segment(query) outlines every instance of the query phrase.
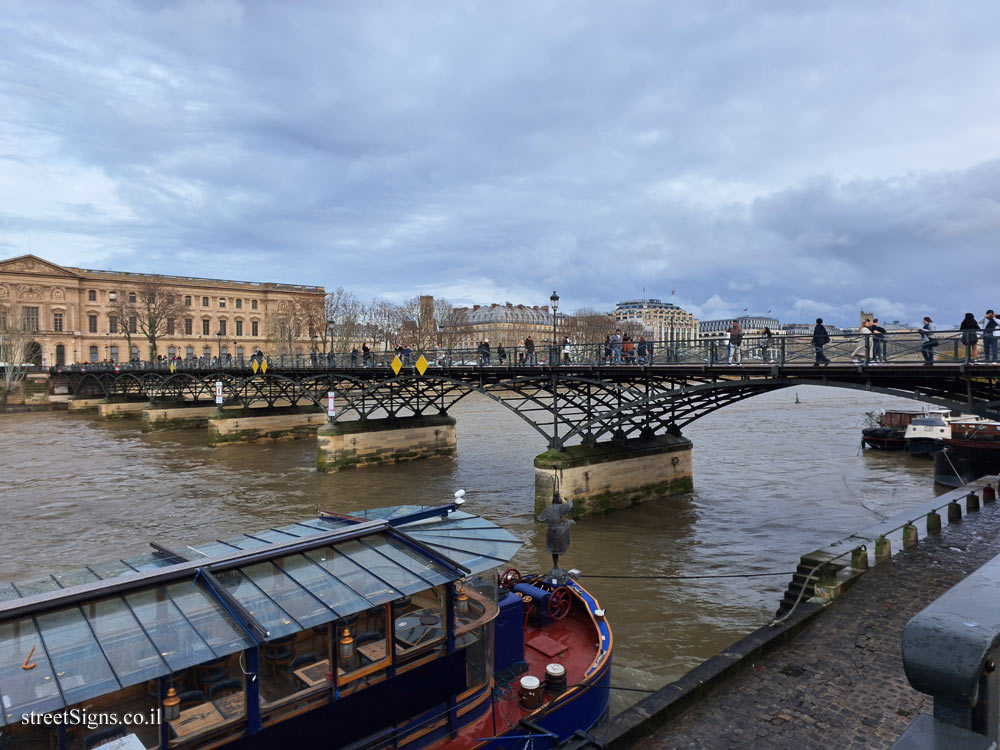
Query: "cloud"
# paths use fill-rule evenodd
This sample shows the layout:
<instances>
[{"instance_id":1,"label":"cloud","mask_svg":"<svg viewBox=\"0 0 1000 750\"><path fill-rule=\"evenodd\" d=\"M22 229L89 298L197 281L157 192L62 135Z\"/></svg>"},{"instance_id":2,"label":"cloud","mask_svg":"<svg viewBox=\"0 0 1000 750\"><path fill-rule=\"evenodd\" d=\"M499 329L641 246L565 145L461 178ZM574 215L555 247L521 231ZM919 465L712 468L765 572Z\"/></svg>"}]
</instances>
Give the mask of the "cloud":
<instances>
[{"instance_id":1,"label":"cloud","mask_svg":"<svg viewBox=\"0 0 1000 750\"><path fill-rule=\"evenodd\" d=\"M727 317L749 306L787 320L815 311L850 324L869 299L903 318L925 313L946 320L967 307L996 307L991 276L968 270L989 265L1000 225L1000 99L988 96L1000 58L992 31L1000 21L1000 6L980 0L955 9L929 0L893 7L731 3L711 10L699 3L643 0L617 5L386 2L361 6L265 4L234 0L153 4L106 0L86 5L41 1L7 4L0 27L0 255L28 252L71 265L345 286L363 298L434 293L466 302L544 304L556 288L568 309L603 307L641 296L683 300L699 317Z\"/></svg>"}]
</instances>

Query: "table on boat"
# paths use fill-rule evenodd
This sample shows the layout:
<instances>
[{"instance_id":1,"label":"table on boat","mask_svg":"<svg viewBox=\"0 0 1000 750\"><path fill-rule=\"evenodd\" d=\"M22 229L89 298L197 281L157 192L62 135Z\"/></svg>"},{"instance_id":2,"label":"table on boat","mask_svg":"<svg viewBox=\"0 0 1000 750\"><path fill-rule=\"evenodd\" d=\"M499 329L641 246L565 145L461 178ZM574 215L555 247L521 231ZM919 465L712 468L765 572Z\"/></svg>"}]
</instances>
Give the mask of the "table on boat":
<instances>
[{"instance_id":1,"label":"table on boat","mask_svg":"<svg viewBox=\"0 0 1000 750\"><path fill-rule=\"evenodd\" d=\"M223 715L217 707L211 701L181 711L178 718L168 722L174 734L177 739L184 739L191 735L197 734L211 727L221 723L225 720Z\"/></svg>"},{"instance_id":2,"label":"table on boat","mask_svg":"<svg viewBox=\"0 0 1000 750\"><path fill-rule=\"evenodd\" d=\"M363 655L373 663L383 660L386 656L386 642L383 638L382 640L367 643L357 647L357 651Z\"/></svg>"},{"instance_id":3,"label":"table on boat","mask_svg":"<svg viewBox=\"0 0 1000 750\"><path fill-rule=\"evenodd\" d=\"M432 640L444 633L442 617L436 609L426 608L411 612L401 616L395 620L394 627L395 638L405 646L412 647L417 645L426 640ZM434 635L435 631L439 631L437 635Z\"/></svg>"},{"instance_id":4,"label":"table on boat","mask_svg":"<svg viewBox=\"0 0 1000 750\"><path fill-rule=\"evenodd\" d=\"M246 711L245 693L241 692L234 692L212 701L219 711L226 720L244 715Z\"/></svg>"},{"instance_id":5,"label":"table on boat","mask_svg":"<svg viewBox=\"0 0 1000 750\"><path fill-rule=\"evenodd\" d=\"M330 662L327 658L313 663L294 671L293 674L309 687L313 687L328 682L328 675L330 671ZM343 670L338 668L338 674L343 674Z\"/></svg>"}]
</instances>

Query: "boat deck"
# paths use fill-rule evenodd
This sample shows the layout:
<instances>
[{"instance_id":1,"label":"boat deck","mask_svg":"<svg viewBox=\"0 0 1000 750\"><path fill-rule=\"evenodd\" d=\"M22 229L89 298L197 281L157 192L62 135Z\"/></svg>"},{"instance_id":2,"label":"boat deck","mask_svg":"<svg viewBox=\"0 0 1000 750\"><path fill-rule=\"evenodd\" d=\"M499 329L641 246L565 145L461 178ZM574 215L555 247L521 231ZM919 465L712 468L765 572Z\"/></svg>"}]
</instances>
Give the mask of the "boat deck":
<instances>
[{"instance_id":1,"label":"boat deck","mask_svg":"<svg viewBox=\"0 0 1000 750\"><path fill-rule=\"evenodd\" d=\"M483 740L497 736L516 727L521 720L539 709L527 709L521 706L519 698L519 684L521 676L530 675L538 678L544 691L546 665L553 663L560 663L566 668L567 683L569 687L582 683L598 652L598 638L593 622L580 602L574 599L574 607L566 618L551 624L542 631L532 622L525 630L525 660L528 665L527 671L513 679L508 685L497 685L494 692L493 707L485 712L480 718L463 728L457 737L443 739L431 746L437 750L463 750L479 747ZM547 692L543 697L542 710L554 699ZM592 648L583 647L588 642L593 644Z\"/></svg>"}]
</instances>

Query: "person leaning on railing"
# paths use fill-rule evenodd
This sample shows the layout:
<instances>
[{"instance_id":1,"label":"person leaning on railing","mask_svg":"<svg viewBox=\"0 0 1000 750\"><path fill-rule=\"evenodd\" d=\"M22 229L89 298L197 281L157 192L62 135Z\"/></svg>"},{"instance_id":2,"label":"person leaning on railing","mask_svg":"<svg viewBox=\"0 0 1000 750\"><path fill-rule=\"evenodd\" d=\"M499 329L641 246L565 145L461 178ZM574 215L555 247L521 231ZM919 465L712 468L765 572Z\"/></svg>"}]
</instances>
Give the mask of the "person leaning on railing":
<instances>
[{"instance_id":1,"label":"person leaning on railing","mask_svg":"<svg viewBox=\"0 0 1000 750\"><path fill-rule=\"evenodd\" d=\"M986 311L985 317L978 322L982 328L983 348L983 362L997 362L997 354L998 334L1000 334L1000 321L997 320L992 309Z\"/></svg>"},{"instance_id":2,"label":"person leaning on railing","mask_svg":"<svg viewBox=\"0 0 1000 750\"><path fill-rule=\"evenodd\" d=\"M959 329L961 332L962 342L966 350L966 362L972 362L978 360L978 338L979 326L972 312L964 314L966 315L960 324Z\"/></svg>"}]
</instances>

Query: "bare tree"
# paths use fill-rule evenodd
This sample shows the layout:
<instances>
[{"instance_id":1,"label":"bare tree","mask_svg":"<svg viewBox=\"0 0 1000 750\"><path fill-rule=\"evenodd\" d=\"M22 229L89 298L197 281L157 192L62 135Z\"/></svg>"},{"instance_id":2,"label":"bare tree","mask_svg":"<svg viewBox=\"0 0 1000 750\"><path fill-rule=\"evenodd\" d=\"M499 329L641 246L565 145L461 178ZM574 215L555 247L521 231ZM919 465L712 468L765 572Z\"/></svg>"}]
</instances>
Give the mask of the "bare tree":
<instances>
[{"instance_id":1,"label":"bare tree","mask_svg":"<svg viewBox=\"0 0 1000 750\"><path fill-rule=\"evenodd\" d=\"M329 329L331 349L336 352L344 352L359 343L359 339L365 338L362 328L362 305L355 295L339 286L338 288L327 294L325 302L325 314Z\"/></svg>"},{"instance_id":2,"label":"bare tree","mask_svg":"<svg viewBox=\"0 0 1000 750\"><path fill-rule=\"evenodd\" d=\"M400 314L400 329L404 334L411 347L417 351L426 352L436 345L437 339L436 302L432 296L420 296L409 299L399 306Z\"/></svg>"},{"instance_id":3,"label":"bare tree","mask_svg":"<svg viewBox=\"0 0 1000 750\"><path fill-rule=\"evenodd\" d=\"M300 305L292 301L280 301L276 308L269 315L270 338L278 343L279 355L287 355L291 356L295 354L295 340L300 336L304 326L304 315Z\"/></svg>"},{"instance_id":4,"label":"bare tree","mask_svg":"<svg viewBox=\"0 0 1000 750\"><path fill-rule=\"evenodd\" d=\"M324 350L326 349L327 327L325 307L325 301L317 298L310 298L297 303L298 312L302 328L311 341L322 340Z\"/></svg>"},{"instance_id":5,"label":"bare tree","mask_svg":"<svg viewBox=\"0 0 1000 750\"><path fill-rule=\"evenodd\" d=\"M110 303L111 313L116 319L117 330L108 331L113 334L118 333L125 337L127 348L127 353L125 361L131 360L132 346L132 336L138 334L138 311L136 307L138 298L136 293L128 293L118 290L115 294L115 299ZM135 328L131 327L133 319L135 320ZM136 302L130 302L134 294Z\"/></svg>"},{"instance_id":6,"label":"bare tree","mask_svg":"<svg viewBox=\"0 0 1000 750\"><path fill-rule=\"evenodd\" d=\"M25 365L28 358L28 348L30 341L30 336L24 329L23 321L17 318L7 305L0 305L0 367L2 371L0 375L0 407L6 406L10 394L19 387L25 376Z\"/></svg>"},{"instance_id":7,"label":"bare tree","mask_svg":"<svg viewBox=\"0 0 1000 750\"><path fill-rule=\"evenodd\" d=\"M117 292L115 301L111 305L113 313L117 316L121 332L125 336L130 356L132 351L132 335L140 335L147 340L150 361L157 357L157 341L168 333L169 321L178 319L186 312L181 296L162 283L154 280L148 280L140 283L135 291Z\"/></svg>"},{"instance_id":8,"label":"bare tree","mask_svg":"<svg viewBox=\"0 0 1000 750\"><path fill-rule=\"evenodd\" d=\"M402 323L402 315L399 306L382 298L374 298L371 303L364 308L364 320L367 336L384 350L388 350L398 339Z\"/></svg>"},{"instance_id":9,"label":"bare tree","mask_svg":"<svg viewBox=\"0 0 1000 750\"><path fill-rule=\"evenodd\" d=\"M566 322L566 335L570 337L573 342L581 345L602 343L608 335L621 325L616 322L612 316L589 308L585 308L575 312Z\"/></svg>"},{"instance_id":10,"label":"bare tree","mask_svg":"<svg viewBox=\"0 0 1000 750\"><path fill-rule=\"evenodd\" d=\"M441 346L449 350L456 348L467 332L469 310L465 308L456 308L445 300L435 300L435 316L438 329L438 341Z\"/></svg>"}]
</instances>

